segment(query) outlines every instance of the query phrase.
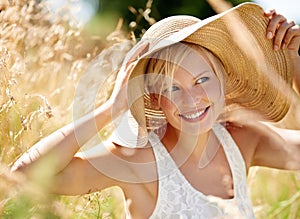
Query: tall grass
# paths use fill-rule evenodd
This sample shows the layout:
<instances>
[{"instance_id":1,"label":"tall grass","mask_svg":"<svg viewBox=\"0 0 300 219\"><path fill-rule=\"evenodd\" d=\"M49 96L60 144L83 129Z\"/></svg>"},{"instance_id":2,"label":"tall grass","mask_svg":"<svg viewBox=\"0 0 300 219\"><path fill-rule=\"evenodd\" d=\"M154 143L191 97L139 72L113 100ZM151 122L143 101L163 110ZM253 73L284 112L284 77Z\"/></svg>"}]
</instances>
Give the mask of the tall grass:
<instances>
[{"instance_id":1,"label":"tall grass","mask_svg":"<svg viewBox=\"0 0 300 219\"><path fill-rule=\"evenodd\" d=\"M100 192L85 196L74 198L45 195L45 188L29 182L21 176L11 175L8 169L21 153L25 152L28 148L44 136L72 120L72 106L76 85L88 63L105 47L112 43L95 36L89 36L78 26L70 26L68 17L51 13L42 3L38 4L34 1L10 1L1 5L0 20L0 89L1 93L0 98L0 179L0 214L2 218L95 218L108 212L112 215L118 215L119 210L114 213L114 209L119 209L120 205L114 204L115 190ZM104 203L113 203L109 207L105 207Z\"/></svg>"},{"instance_id":2,"label":"tall grass","mask_svg":"<svg viewBox=\"0 0 300 219\"><path fill-rule=\"evenodd\" d=\"M93 100L98 105L106 99L108 94L98 92L98 83L106 79L114 79L108 73L121 63L123 53L130 49L135 40L128 33L120 34L119 28L106 39L89 35L79 26L69 24L69 17L50 13L43 4L35 1L16 0L4 2L0 7L0 116L0 218L122 218L124 197L120 189L116 187L111 188L88 195L71 197L46 195L47 176L42 177L43 182L37 184L26 180L22 175L10 175L9 168L14 161L33 144L43 137L72 120L74 99L78 98L82 107L78 112L83 114L91 110L95 105L89 105L90 101L87 96L83 96L84 90L75 90L79 82L84 77L87 88L95 91L96 95ZM300 174L260 168L252 168L249 177L249 185L258 218L300 218ZM99 65L103 68L104 73L97 71ZM148 1L147 8L151 8L151 1ZM110 45L111 50L102 50ZM106 64L114 61L114 65ZM153 23L153 18L148 21ZM91 74L83 74L87 71ZM102 55L97 56L102 51ZM93 64L88 66L88 62Z\"/></svg>"}]
</instances>

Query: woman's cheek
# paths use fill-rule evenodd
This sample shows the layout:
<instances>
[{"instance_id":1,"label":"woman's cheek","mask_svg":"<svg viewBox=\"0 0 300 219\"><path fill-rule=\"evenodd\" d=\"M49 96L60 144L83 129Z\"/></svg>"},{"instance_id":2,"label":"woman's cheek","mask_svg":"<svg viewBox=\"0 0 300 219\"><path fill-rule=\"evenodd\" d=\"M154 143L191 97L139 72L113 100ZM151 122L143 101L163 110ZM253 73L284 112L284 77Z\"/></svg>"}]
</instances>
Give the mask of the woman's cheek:
<instances>
[{"instance_id":1,"label":"woman's cheek","mask_svg":"<svg viewBox=\"0 0 300 219\"><path fill-rule=\"evenodd\" d=\"M160 102L161 107L165 110L172 110L174 108L174 104L172 103L173 101L166 97L162 97L161 100L161 104Z\"/></svg>"},{"instance_id":2,"label":"woman's cheek","mask_svg":"<svg viewBox=\"0 0 300 219\"><path fill-rule=\"evenodd\" d=\"M165 114L168 115L173 116L179 113L180 109L180 105L182 101L182 99L178 94L176 95L172 95L171 99L165 96L161 98L161 107Z\"/></svg>"},{"instance_id":3,"label":"woman's cheek","mask_svg":"<svg viewBox=\"0 0 300 219\"><path fill-rule=\"evenodd\" d=\"M216 119L223 111L224 113L225 102L225 98L224 93L222 90L221 86L213 86L213 85L206 88L207 98L208 96L208 101L214 106L213 109Z\"/></svg>"},{"instance_id":4,"label":"woman's cheek","mask_svg":"<svg viewBox=\"0 0 300 219\"><path fill-rule=\"evenodd\" d=\"M208 85L210 86L205 87L205 92L210 102L220 101L223 97L224 99L223 91L222 93L222 88L220 86L216 86L213 84Z\"/></svg>"}]
</instances>

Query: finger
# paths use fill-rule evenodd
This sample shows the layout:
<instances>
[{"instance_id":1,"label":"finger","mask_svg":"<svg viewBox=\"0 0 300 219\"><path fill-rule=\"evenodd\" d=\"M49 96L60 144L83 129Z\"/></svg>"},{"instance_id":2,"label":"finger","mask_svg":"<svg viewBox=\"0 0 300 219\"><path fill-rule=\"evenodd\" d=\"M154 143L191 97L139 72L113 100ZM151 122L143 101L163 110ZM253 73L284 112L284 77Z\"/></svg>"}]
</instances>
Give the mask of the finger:
<instances>
[{"instance_id":1,"label":"finger","mask_svg":"<svg viewBox=\"0 0 300 219\"><path fill-rule=\"evenodd\" d=\"M126 66L125 71L127 74L126 75L127 80L128 79L133 69L136 65L137 64L137 60L136 60L132 62L127 66Z\"/></svg>"},{"instance_id":2,"label":"finger","mask_svg":"<svg viewBox=\"0 0 300 219\"><path fill-rule=\"evenodd\" d=\"M274 43L273 41L274 46L274 50L278 50L285 44L285 40L289 40L287 39L286 38L286 34L289 32L290 28L294 26L296 24L292 21L288 21L290 22L284 21L279 26L274 37Z\"/></svg>"},{"instance_id":3,"label":"finger","mask_svg":"<svg viewBox=\"0 0 300 219\"><path fill-rule=\"evenodd\" d=\"M125 73L124 77L125 79L129 79L129 77L133 69L137 63L140 56L141 56L147 51L149 46L149 42L147 41L141 41L133 47L129 52L128 54L125 58L123 66L121 70L121 72L123 72ZM127 56L128 61L126 61L126 58Z\"/></svg>"},{"instance_id":4,"label":"finger","mask_svg":"<svg viewBox=\"0 0 300 219\"><path fill-rule=\"evenodd\" d=\"M137 60L132 62L129 63L129 62L118 71L120 72L118 72L116 81L121 84L126 83L126 82L129 78L132 70L136 64L137 62Z\"/></svg>"},{"instance_id":5,"label":"finger","mask_svg":"<svg viewBox=\"0 0 300 219\"><path fill-rule=\"evenodd\" d=\"M287 48L292 50L296 50L296 52L299 48L300 40L300 30L299 25L294 25L288 29L285 35L282 48Z\"/></svg>"},{"instance_id":6,"label":"finger","mask_svg":"<svg viewBox=\"0 0 300 219\"><path fill-rule=\"evenodd\" d=\"M146 52L149 45L149 42L144 40L142 40L136 44L128 53L125 58L124 62L125 64L133 62L140 56Z\"/></svg>"},{"instance_id":7,"label":"finger","mask_svg":"<svg viewBox=\"0 0 300 219\"><path fill-rule=\"evenodd\" d=\"M276 10L274 9L269 9L265 11L264 10L264 15L269 18L271 18L275 13L276 15Z\"/></svg>"},{"instance_id":8,"label":"finger","mask_svg":"<svg viewBox=\"0 0 300 219\"><path fill-rule=\"evenodd\" d=\"M275 14L277 13L273 14L268 24L267 29L267 37L268 39L272 39L274 37L278 27L279 27L280 24L286 21L286 18L283 16L279 14Z\"/></svg>"}]
</instances>

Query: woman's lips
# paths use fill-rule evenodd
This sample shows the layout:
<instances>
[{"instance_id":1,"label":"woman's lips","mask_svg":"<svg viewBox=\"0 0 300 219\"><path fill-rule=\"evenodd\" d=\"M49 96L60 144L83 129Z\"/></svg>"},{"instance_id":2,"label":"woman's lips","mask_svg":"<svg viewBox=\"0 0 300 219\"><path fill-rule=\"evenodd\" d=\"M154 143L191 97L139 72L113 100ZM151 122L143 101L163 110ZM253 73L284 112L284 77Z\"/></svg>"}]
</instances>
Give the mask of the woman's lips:
<instances>
[{"instance_id":1,"label":"woman's lips","mask_svg":"<svg viewBox=\"0 0 300 219\"><path fill-rule=\"evenodd\" d=\"M203 119L207 113L210 107L210 106L207 107L201 110L196 110L198 111L191 112L180 114L178 115L182 118L187 121L191 121L191 122L195 121L199 121Z\"/></svg>"}]
</instances>

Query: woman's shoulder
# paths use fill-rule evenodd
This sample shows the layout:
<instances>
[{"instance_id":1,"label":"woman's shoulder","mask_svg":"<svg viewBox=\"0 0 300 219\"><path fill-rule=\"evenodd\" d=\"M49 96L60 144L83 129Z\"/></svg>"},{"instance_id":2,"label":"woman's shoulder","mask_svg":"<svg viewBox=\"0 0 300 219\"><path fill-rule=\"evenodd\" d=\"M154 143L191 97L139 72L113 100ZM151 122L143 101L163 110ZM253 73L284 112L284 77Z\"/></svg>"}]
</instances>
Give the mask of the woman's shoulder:
<instances>
[{"instance_id":1,"label":"woman's shoulder","mask_svg":"<svg viewBox=\"0 0 300 219\"><path fill-rule=\"evenodd\" d=\"M156 181L157 177L157 169L155 160L155 156L153 150L151 146L147 146L142 148L131 148L120 145L110 141L112 147L111 151L112 155L117 157L118 162L122 161L126 167L129 171L131 176L129 177L130 179L126 182L151 182Z\"/></svg>"},{"instance_id":2,"label":"woman's shoulder","mask_svg":"<svg viewBox=\"0 0 300 219\"><path fill-rule=\"evenodd\" d=\"M119 158L127 160L131 162L147 162L152 161L154 160L154 156L152 148L150 144L148 144L145 146L141 148L133 146L131 147L127 145L121 145L116 143L112 141L110 141L109 140L108 145L110 145L110 149L111 153L112 153L119 157Z\"/></svg>"},{"instance_id":3,"label":"woman's shoulder","mask_svg":"<svg viewBox=\"0 0 300 219\"><path fill-rule=\"evenodd\" d=\"M118 169L127 171L134 172L136 166L142 166L139 164L148 163L153 163L154 159L153 150L152 152L152 147L139 148L116 144L116 143L108 139L93 147L87 150L81 151L75 155L82 160L86 160L92 165L98 165L103 166L105 163L105 161L109 161L109 165L112 167L119 167Z\"/></svg>"},{"instance_id":4,"label":"woman's shoulder","mask_svg":"<svg viewBox=\"0 0 300 219\"><path fill-rule=\"evenodd\" d=\"M247 168L248 169L251 165L254 154L257 146L261 137L261 132L258 130L262 128L259 124L251 123L230 122L226 122L225 128L229 133L235 142L239 149L245 161Z\"/></svg>"}]
</instances>

